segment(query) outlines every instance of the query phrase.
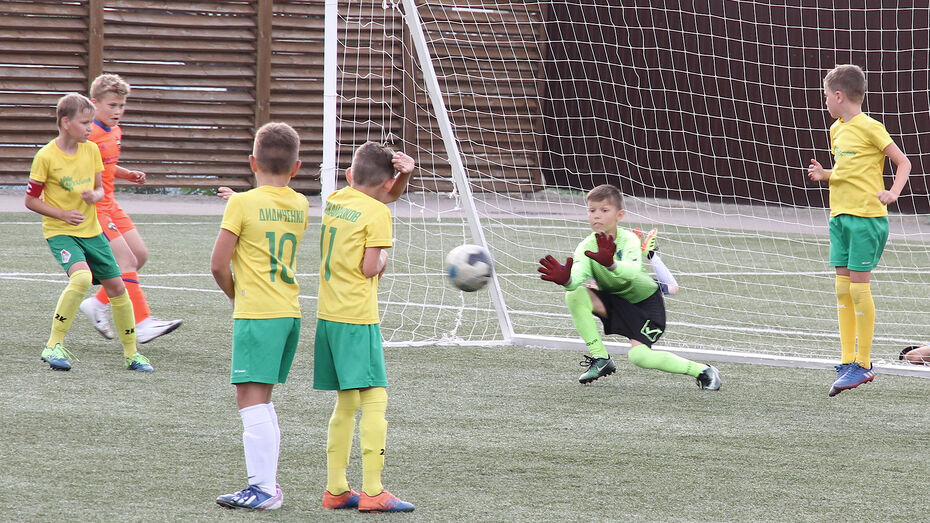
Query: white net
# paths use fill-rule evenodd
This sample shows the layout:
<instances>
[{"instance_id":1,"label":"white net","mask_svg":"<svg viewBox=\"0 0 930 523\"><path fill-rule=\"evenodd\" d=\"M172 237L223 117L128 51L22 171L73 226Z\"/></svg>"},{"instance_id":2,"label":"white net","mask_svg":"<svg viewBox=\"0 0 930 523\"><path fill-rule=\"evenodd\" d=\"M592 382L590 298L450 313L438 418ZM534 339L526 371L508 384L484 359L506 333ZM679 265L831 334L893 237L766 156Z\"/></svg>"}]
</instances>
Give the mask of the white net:
<instances>
[{"instance_id":1,"label":"white net","mask_svg":"<svg viewBox=\"0 0 930 523\"><path fill-rule=\"evenodd\" d=\"M929 9L905 4L866 10L780 6L762 2L644 2L620 7L579 2L471 2L416 2L425 40L487 243L495 260L500 291L514 334L577 339L559 287L538 279L536 260L550 252L563 260L589 231L585 216L584 191L603 182L619 186L626 196L627 227L658 228L658 252L679 281L680 293L667 297L668 327L662 346L792 357L835 359L839 353L833 269L828 265L826 187L808 181L804 171L811 157L831 165L828 141L829 116L823 105L821 79L837 63L857 63L865 69L871 87L863 110L882 122L915 165L905 195L890 209L891 236L871 285L877 311L873 359L893 361L904 346L930 341L930 277L926 273L930 252L930 196L922 174L930 161L930 152L918 133L928 122ZM451 248L473 240L452 175L445 145L401 5L351 2L342 11L340 86L340 166L348 165L350 147L367 139L390 141L417 158L422 170L410 193L394 206L397 243L381 290L384 338L399 343L458 341L485 343L506 338L488 290L464 295L443 281L443 258Z\"/></svg>"}]
</instances>

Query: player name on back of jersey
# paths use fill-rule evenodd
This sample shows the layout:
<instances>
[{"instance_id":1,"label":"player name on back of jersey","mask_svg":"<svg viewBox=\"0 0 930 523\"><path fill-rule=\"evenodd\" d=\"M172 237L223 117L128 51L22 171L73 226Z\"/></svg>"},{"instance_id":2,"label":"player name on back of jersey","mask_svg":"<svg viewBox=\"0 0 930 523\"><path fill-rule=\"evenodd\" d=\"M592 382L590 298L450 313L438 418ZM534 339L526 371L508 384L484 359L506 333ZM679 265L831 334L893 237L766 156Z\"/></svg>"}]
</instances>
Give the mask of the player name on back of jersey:
<instances>
[{"instance_id":1,"label":"player name on back of jersey","mask_svg":"<svg viewBox=\"0 0 930 523\"><path fill-rule=\"evenodd\" d=\"M267 208L261 208L259 211L259 221L275 221L293 223L303 223L305 220L305 211L293 209Z\"/></svg>"},{"instance_id":2,"label":"player name on back of jersey","mask_svg":"<svg viewBox=\"0 0 930 523\"><path fill-rule=\"evenodd\" d=\"M325 211L326 215L352 222L356 222L361 215L362 212L327 201Z\"/></svg>"}]
</instances>

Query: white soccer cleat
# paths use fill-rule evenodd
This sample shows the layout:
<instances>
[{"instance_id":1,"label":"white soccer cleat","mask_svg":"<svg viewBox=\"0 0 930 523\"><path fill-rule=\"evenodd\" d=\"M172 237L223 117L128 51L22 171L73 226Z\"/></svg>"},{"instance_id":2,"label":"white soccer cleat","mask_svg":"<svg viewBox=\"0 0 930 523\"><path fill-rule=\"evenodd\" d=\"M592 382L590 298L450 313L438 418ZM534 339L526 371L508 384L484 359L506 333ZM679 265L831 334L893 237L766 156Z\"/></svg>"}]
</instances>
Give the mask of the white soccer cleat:
<instances>
[{"instance_id":1,"label":"white soccer cleat","mask_svg":"<svg viewBox=\"0 0 930 523\"><path fill-rule=\"evenodd\" d=\"M88 317L97 331L106 339L111 340L115 338L115 334L110 325L108 314L108 309L107 305L100 302L96 297L93 296L82 301L79 308L81 312Z\"/></svg>"},{"instance_id":2,"label":"white soccer cleat","mask_svg":"<svg viewBox=\"0 0 930 523\"><path fill-rule=\"evenodd\" d=\"M137 342L141 344L147 343L158 337L169 333L175 330L182 324L182 320L162 320L150 317L136 325Z\"/></svg>"}]
</instances>

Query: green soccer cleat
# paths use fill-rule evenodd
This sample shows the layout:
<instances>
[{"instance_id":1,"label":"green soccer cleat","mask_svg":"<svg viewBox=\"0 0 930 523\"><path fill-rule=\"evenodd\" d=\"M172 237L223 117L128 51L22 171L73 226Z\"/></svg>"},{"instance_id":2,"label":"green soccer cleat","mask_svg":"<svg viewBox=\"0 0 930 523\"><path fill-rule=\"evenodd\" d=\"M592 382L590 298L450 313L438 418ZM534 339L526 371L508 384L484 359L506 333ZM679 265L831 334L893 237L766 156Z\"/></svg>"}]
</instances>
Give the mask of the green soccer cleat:
<instances>
[{"instance_id":1,"label":"green soccer cleat","mask_svg":"<svg viewBox=\"0 0 930 523\"><path fill-rule=\"evenodd\" d=\"M592 382L604 376L612 374L616 371L616 366L612 358L595 358L585 355L583 361L579 363L582 367L587 366L588 370L579 377L579 383L584 384Z\"/></svg>"},{"instance_id":2,"label":"green soccer cleat","mask_svg":"<svg viewBox=\"0 0 930 523\"><path fill-rule=\"evenodd\" d=\"M155 370L147 358L140 353L136 352L131 358L125 358L125 365L128 370L142 372L152 372Z\"/></svg>"},{"instance_id":3,"label":"green soccer cleat","mask_svg":"<svg viewBox=\"0 0 930 523\"><path fill-rule=\"evenodd\" d=\"M56 370L67 371L71 369L72 367L70 360L75 359L63 346L62 344L56 343L54 347L50 347L46 346L43 350L40 357L44 362L48 363L51 369Z\"/></svg>"},{"instance_id":4,"label":"green soccer cleat","mask_svg":"<svg viewBox=\"0 0 930 523\"><path fill-rule=\"evenodd\" d=\"M707 365L703 371L698 375L696 379L698 387L705 390L715 391L720 389L722 383L718 369L713 366Z\"/></svg>"}]
</instances>

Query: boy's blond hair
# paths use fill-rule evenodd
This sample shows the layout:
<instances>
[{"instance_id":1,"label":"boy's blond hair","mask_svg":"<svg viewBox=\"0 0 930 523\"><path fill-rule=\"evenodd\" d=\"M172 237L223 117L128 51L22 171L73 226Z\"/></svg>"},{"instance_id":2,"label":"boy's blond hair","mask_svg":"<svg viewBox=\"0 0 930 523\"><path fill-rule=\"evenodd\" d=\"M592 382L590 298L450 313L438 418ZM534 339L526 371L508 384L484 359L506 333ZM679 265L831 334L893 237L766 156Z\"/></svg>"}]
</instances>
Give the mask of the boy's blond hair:
<instances>
[{"instance_id":1,"label":"boy's blond hair","mask_svg":"<svg viewBox=\"0 0 930 523\"><path fill-rule=\"evenodd\" d=\"M839 65L827 73L824 79L824 86L831 91L842 91L853 103L861 103L864 99L867 87L867 84L864 72L859 66L852 64L846 64L844 65Z\"/></svg>"},{"instance_id":2,"label":"boy's blond hair","mask_svg":"<svg viewBox=\"0 0 930 523\"><path fill-rule=\"evenodd\" d=\"M127 97L130 93L130 88L129 84L116 74L101 74L91 84L89 93L91 98L99 100L105 93L113 93L120 97Z\"/></svg>"},{"instance_id":3,"label":"boy's blond hair","mask_svg":"<svg viewBox=\"0 0 930 523\"><path fill-rule=\"evenodd\" d=\"M376 186L393 177L395 172L392 160L394 152L390 147L372 141L368 141L358 148L353 158L351 175L353 183L367 187Z\"/></svg>"},{"instance_id":4,"label":"boy's blond hair","mask_svg":"<svg viewBox=\"0 0 930 523\"><path fill-rule=\"evenodd\" d=\"M275 175L290 174L298 159L299 154L300 140L297 133L290 125L280 122L271 122L262 126L256 133L253 148L253 155L260 170L265 173Z\"/></svg>"},{"instance_id":5,"label":"boy's blond hair","mask_svg":"<svg viewBox=\"0 0 930 523\"><path fill-rule=\"evenodd\" d=\"M624 209L622 192L614 186L607 184L603 184L594 188L587 193L586 198L587 203L594 202L607 201L614 205L620 210Z\"/></svg>"},{"instance_id":6,"label":"boy's blond hair","mask_svg":"<svg viewBox=\"0 0 930 523\"><path fill-rule=\"evenodd\" d=\"M56 108L57 126L61 128L62 119L66 117L70 119L74 118L80 113L86 111L95 111L95 107L89 98L77 93L72 93L63 96L58 100Z\"/></svg>"}]
</instances>

